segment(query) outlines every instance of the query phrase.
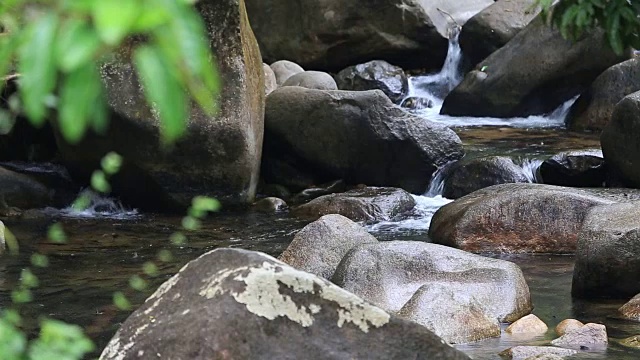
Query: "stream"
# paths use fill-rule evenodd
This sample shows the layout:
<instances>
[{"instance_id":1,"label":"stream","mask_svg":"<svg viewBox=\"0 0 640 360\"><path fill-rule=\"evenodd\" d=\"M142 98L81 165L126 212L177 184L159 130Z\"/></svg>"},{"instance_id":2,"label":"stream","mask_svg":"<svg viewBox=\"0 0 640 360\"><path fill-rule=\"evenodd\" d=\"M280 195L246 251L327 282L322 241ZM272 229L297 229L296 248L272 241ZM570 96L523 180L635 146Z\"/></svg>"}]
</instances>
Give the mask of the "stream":
<instances>
[{"instance_id":1,"label":"stream","mask_svg":"<svg viewBox=\"0 0 640 360\"><path fill-rule=\"evenodd\" d=\"M205 220L200 230L190 233L188 246L170 247L169 235L180 228L181 217L141 213L124 207L115 200L95 196L91 207L82 213L71 209L46 209L26 218L5 220L5 224L19 239L21 253L17 256L3 256L0 263L0 308L8 305L9 292L17 283L21 269L29 265L31 253L38 251L49 256L50 266L43 270L35 270L41 285L34 291L35 301L23 309L28 318L35 319L42 315L82 325L97 345L96 357L129 313L117 310L112 304L112 292L127 289L129 276L141 273L142 264L153 259L161 248L171 247L174 257L172 262L160 266L159 273L146 291L127 293L134 309L162 283L187 262L207 251L220 247L236 247L263 252L278 257L298 231L308 223L285 214L269 215L250 211L216 213ZM415 111L421 117L445 124L455 130L462 139L468 156L504 155L513 157L530 175L530 181L535 183L537 170L543 158L563 150L599 148L598 135L585 133L570 133L564 129L564 119L575 98L568 101L549 115L510 119L480 118L457 118L439 115L443 97L433 94L445 94L462 79L458 71L461 55L457 40L453 38L444 68L437 74L412 77L409 96L425 97L432 100L434 107ZM537 338L521 339L504 334L499 338L455 346L475 359L498 359L498 352L515 345L539 344L554 338L554 325L566 318L575 318L584 322L597 322L606 324L610 338L617 339L640 334L640 324L620 321L611 316L624 301L573 301L570 295L573 260L571 256L519 256L500 257L514 262L522 268L531 291L535 314L551 327L546 334ZM414 195L418 205L412 214L402 220L369 225L367 229L380 240L400 240L429 241L427 234L431 218L437 209L451 201L441 196L443 178L437 174L423 195ZM573 358L586 359L640 359L640 352L625 348L612 341L605 352L583 353ZM68 234L68 243L53 244L46 241L47 227L60 220ZM35 328L36 323L27 323L27 328Z\"/></svg>"}]
</instances>

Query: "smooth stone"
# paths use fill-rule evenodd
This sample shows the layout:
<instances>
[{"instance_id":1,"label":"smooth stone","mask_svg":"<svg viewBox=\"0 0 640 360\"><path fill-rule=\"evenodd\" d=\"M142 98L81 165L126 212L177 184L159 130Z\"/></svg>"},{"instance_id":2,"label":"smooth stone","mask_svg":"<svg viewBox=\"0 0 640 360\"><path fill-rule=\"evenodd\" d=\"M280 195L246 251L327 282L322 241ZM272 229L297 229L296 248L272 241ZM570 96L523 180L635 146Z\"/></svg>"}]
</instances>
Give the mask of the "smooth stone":
<instances>
[{"instance_id":1,"label":"smooth stone","mask_svg":"<svg viewBox=\"0 0 640 360\"><path fill-rule=\"evenodd\" d=\"M562 358L573 355L579 353L574 350L555 347L549 346L515 346L504 351L499 354L502 358L517 360L524 360L535 356L544 355L554 355L558 356Z\"/></svg>"},{"instance_id":2,"label":"smooth stone","mask_svg":"<svg viewBox=\"0 0 640 360\"><path fill-rule=\"evenodd\" d=\"M389 221L411 210L415 207L416 203L413 197L407 192L401 189L394 188L374 187L368 187L364 188L351 190L343 193L325 195L317 198L306 204L296 207L292 210L292 214L296 216L305 218L316 219L328 214L340 214L354 221L362 221L368 223L373 223L383 221Z\"/></svg>"},{"instance_id":3,"label":"smooth stone","mask_svg":"<svg viewBox=\"0 0 640 360\"><path fill-rule=\"evenodd\" d=\"M285 211L288 207L287 203L283 200L279 198L275 197L268 197L259 200L252 205L252 209L262 212L269 213L275 213Z\"/></svg>"},{"instance_id":4,"label":"smooth stone","mask_svg":"<svg viewBox=\"0 0 640 360\"><path fill-rule=\"evenodd\" d=\"M297 86L309 89L326 90L337 90L338 88L336 82L332 76L327 73L323 72L315 71L306 71L301 73L295 74L288 78L282 85L282 87L291 86Z\"/></svg>"},{"instance_id":5,"label":"smooth stone","mask_svg":"<svg viewBox=\"0 0 640 360\"><path fill-rule=\"evenodd\" d=\"M566 319L562 321L555 327L555 331L558 336L562 336L568 332L581 328L581 327L585 325L581 322L577 320L573 319Z\"/></svg>"},{"instance_id":6,"label":"smooth stone","mask_svg":"<svg viewBox=\"0 0 640 360\"><path fill-rule=\"evenodd\" d=\"M545 333L548 329L547 325L539 318L536 315L530 314L517 320L511 324L506 328L505 332L509 334L538 334Z\"/></svg>"},{"instance_id":7,"label":"smooth stone","mask_svg":"<svg viewBox=\"0 0 640 360\"><path fill-rule=\"evenodd\" d=\"M640 293L632 298L629 302L625 303L622 307L618 309L618 311L624 319L634 321L640 322Z\"/></svg>"},{"instance_id":8,"label":"smooth stone","mask_svg":"<svg viewBox=\"0 0 640 360\"><path fill-rule=\"evenodd\" d=\"M602 151L597 148L592 150L583 150L563 152L555 155L543 162L540 167L540 173L544 184L574 187L602 187L607 177L607 170Z\"/></svg>"},{"instance_id":9,"label":"smooth stone","mask_svg":"<svg viewBox=\"0 0 640 360\"><path fill-rule=\"evenodd\" d=\"M353 248L358 245L378 242L376 238L370 234L361 226L341 215L331 214L322 217L306 226L296 234L291 243L278 259L297 269L308 272L323 278L329 279L333 276L338 265L344 256Z\"/></svg>"},{"instance_id":10,"label":"smooth stone","mask_svg":"<svg viewBox=\"0 0 640 360\"><path fill-rule=\"evenodd\" d=\"M305 71L301 66L291 61L285 60L280 60L271 64L270 66L273 71L276 78L276 82L278 87L282 86L291 76L301 73Z\"/></svg>"},{"instance_id":11,"label":"smooth stone","mask_svg":"<svg viewBox=\"0 0 640 360\"><path fill-rule=\"evenodd\" d=\"M277 79L275 74L272 68L268 65L264 63L263 64L263 68L265 80L265 96L268 95L276 89L278 88Z\"/></svg>"},{"instance_id":12,"label":"smooth stone","mask_svg":"<svg viewBox=\"0 0 640 360\"><path fill-rule=\"evenodd\" d=\"M178 273L161 285L155 293L123 323L100 356L101 360L128 360L144 358L183 359L311 359L434 359L469 360L468 356L450 346L424 327L398 318L319 277L296 269L265 254L245 250L220 248L205 254L185 265Z\"/></svg>"},{"instance_id":13,"label":"smooth stone","mask_svg":"<svg viewBox=\"0 0 640 360\"><path fill-rule=\"evenodd\" d=\"M394 103L398 103L405 97L409 90L409 86L408 79L403 69L381 60L376 60L365 63L349 67L339 72L336 76L336 81L340 90L353 90L357 91L376 90L382 90Z\"/></svg>"},{"instance_id":14,"label":"smooth stone","mask_svg":"<svg viewBox=\"0 0 640 360\"><path fill-rule=\"evenodd\" d=\"M588 323L577 329L567 332L559 338L551 341L552 345L570 349L591 350L598 350L606 348L608 343L607 331L604 325L592 323Z\"/></svg>"}]
</instances>

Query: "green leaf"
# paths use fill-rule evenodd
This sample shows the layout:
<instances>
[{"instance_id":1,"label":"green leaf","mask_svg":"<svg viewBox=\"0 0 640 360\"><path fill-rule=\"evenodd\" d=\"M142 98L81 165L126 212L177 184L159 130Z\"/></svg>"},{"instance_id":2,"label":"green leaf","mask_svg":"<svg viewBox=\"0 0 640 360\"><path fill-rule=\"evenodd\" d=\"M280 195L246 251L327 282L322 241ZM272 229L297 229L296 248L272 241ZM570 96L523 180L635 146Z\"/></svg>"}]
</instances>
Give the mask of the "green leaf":
<instances>
[{"instance_id":1,"label":"green leaf","mask_svg":"<svg viewBox=\"0 0 640 360\"><path fill-rule=\"evenodd\" d=\"M46 106L46 98L54 89L56 82L56 70L54 54L55 35L58 22L58 18L54 12L48 12L38 18L27 27L19 53L18 66L21 76L19 89L26 114L34 125L41 126L44 122L47 111Z\"/></svg>"},{"instance_id":2,"label":"green leaf","mask_svg":"<svg viewBox=\"0 0 640 360\"><path fill-rule=\"evenodd\" d=\"M182 219L182 220L181 224L183 228L190 231L194 231L200 228L200 221L196 218L192 216L187 216Z\"/></svg>"},{"instance_id":3,"label":"green leaf","mask_svg":"<svg viewBox=\"0 0 640 360\"><path fill-rule=\"evenodd\" d=\"M607 33L610 45L616 54L621 55L624 53L624 45L620 33L619 34L620 28L620 18L619 14L614 15L609 24L609 28L607 29Z\"/></svg>"},{"instance_id":4,"label":"green leaf","mask_svg":"<svg viewBox=\"0 0 640 360\"><path fill-rule=\"evenodd\" d=\"M97 170L93 172L91 179L91 185L93 189L101 193L109 193L111 190L111 188L104 172L100 170Z\"/></svg>"},{"instance_id":5,"label":"green leaf","mask_svg":"<svg viewBox=\"0 0 640 360\"><path fill-rule=\"evenodd\" d=\"M133 275L129 280L129 286L135 290L140 291L142 291L146 289L148 285L147 282L138 275Z\"/></svg>"},{"instance_id":6,"label":"green leaf","mask_svg":"<svg viewBox=\"0 0 640 360\"><path fill-rule=\"evenodd\" d=\"M28 289L16 289L11 292L11 294L12 302L16 304L21 304L31 302L33 298L31 291Z\"/></svg>"},{"instance_id":7,"label":"green leaf","mask_svg":"<svg viewBox=\"0 0 640 360\"><path fill-rule=\"evenodd\" d=\"M113 302L116 307L121 310L129 310L131 309L131 305L129 301L125 295L121 292L115 292L113 295Z\"/></svg>"},{"instance_id":8,"label":"green leaf","mask_svg":"<svg viewBox=\"0 0 640 360\"><path fill-rule=\"evenodd\" d=\"M6 36L4 37L0 36L0 77L3 77L8 74L11 63L14 56L15 49L15 45L19 37L14 34L11 36ZM0 91L5 85L5 81L0 81Z\"/></svg>"},{"instance_id":9,"label":"green leaf","mask_svg":"<svg viewBox=\"0 0 640 360\"><path fill-rule=\"evenodd\" d=\"M160 250L157 255L158 260L165 263L170 262L173 260L173 255L170 250L164 249L162 250Z\"/></svg>"},{"instance_id":10,"label":"green leaf","mask_svg":"<svg viewBox=\"0 0 640 360\"><path fill-rule=\"evenodd\" d=\"M117 45L123 40L136 21L142 10L138 0L109 0L107 1L93 1L92 15L95 26L102 41L109 45Z\"/></svg>"},{"instance_id":11,"label":"green leaf","mask_svg":"<svg viewBox=\"0 0 640 360\"><path fill-rule=\"evenodd\" d=\"M88 63L74 70L66 76L62 85L60 101L59 118L61 133L68 142L74 144L80 141L89 126L92 115L96 106L104 106L102 100L102 84L97 70L92 63Z\"/></svg>"},{"instance_id":12,"label":"green leaf","mask_svg":"<svg viewBox=\"0 0 640 360\"><path fill-rule=\"evenodd\" d=\"M76 360L81 359L88 353L94 350L95 347L91 340L85 335L81 327L65 323L57 320L46 319L41 322L41 329L39 338L32 342L29 348L29 360Z\"/></svg>"},{"instance_id":13,"label":"green leaf","mask_svg":"<svg viewBox=\"0 0 640 360\"><path fill-rule=\"evenodd\" d=\"M47 256L42 254L36 253L34 253L31 257L31 263L33 266L43 268L48 266L49 265L49 261Z\"/></svg>"},{"instance_id":14,"label":"green leaf","mask_svg":"<svg viewBox=\"0 0 640 360\"><path fill-rule=\"evenodd\" d=\"M61 223L54 223L49 227L48 232L48 238L51 242L60 244L62 243L66 243L67 239L67 237L65 233Z\"/></svg>"},{"instance_id":15,"label":"green leaf","mask_svg":"<svg viewBox=\"0 0 640 360\"><path fill-rule=\"evenodd\" d=\"M83 20L73 18L66 21L62 26L57 41L56 51L58 64L61 70L65 72L69 72L80 66L84 65L91 60L96 54L101 45L100 40L92 28Z\"/></svg>"},{"instance_id":16,"label":"green leaf","mask_svg":"<svg viewBox=\"0 0 640 360\"><path fill-rule=\"evenodd\" d=\"M142 46L136 50L134 55L136 70L140 76L149 105L157 110L163 125L163 137L166 142L172 142L179 138L185 131L187 119L187 99L178 79L172 69L171 64L166 61L164 54L155 47L147 46Z\"/></svg>"},{"instance_id":17,"label":"green leaf","mask_svg":"<svg viewBox=\"0 0 640 360\"><path fill-rule=\"evenodd\" d=\"M170 236L170 240L173 245L176 246L184 246L187 242L187 238L183 233L179 232L175 232Z\"/></svg>"},{"instance_id":18,"label":"green leaf","mask_svg":"<svg viewBox=\"0 0 640 360\"><path fill-rule=\"evenodd\" d=\"M158 268L156 264L151 261L148 261L143 264L143 272L147 275L153 277L158 275Z\"/></svg>"},{"instance_id":19,"label":"green leaf","mask_svg":"<svg viewBox=\"0 0 640 360\"><path fill-rule=\"evenodd\" d=\"M4 358L9 359L22 359L22 358L27 346L27 340L25 334L17 328L15 324L6 315L0 319L0 349L2 349L2 354Z\"/></svg>"},{"instance_id":20,"label":"green leaf","mask_svg":"<svg viewBox=\"0 0 640 360\"><path fill-rule=\"evenodd\" d=\"M197 196L192 199L192 207L198 210L203 211L210 212L214 212L218 211L221 207L220 203L217 199L209 197L203 196Z\"/></svg>"},{"instance_id":21,"label":"green leaf","mask_svg":"<svg viewBox=\"0 0 640 360\"><path fill-rule=\"evenodd\" d=\"M118 154L114 152L110 152L102 158L101 162L101 166L104 172L108 175L113 175L117 173L120 169L122 165L122 157Z\"/></svg>"},{"instance_id":22,"label":"green leaf","mask_svg":"<svg viewBox=\"0 0 640 360\"><path fill-rule=\"evenodd\" d=\"M21 282L24 287L29 288L33 288L38 287L39 283L38 278L33 274L29 268L27 268L22 270L21 275Z\"/></svg>"},{"instance_id":23,"label":"green leaf","mask_svg":"<svg viewBox=\"0 0 640 360\"><path fill-rule=\"evenodd\" d=\"M91 202L91 197L88 192L85 191L76 198L72 205L72 208L79 211L82 211L86 209L90 206Z\"/></svg>"}]
</instances>

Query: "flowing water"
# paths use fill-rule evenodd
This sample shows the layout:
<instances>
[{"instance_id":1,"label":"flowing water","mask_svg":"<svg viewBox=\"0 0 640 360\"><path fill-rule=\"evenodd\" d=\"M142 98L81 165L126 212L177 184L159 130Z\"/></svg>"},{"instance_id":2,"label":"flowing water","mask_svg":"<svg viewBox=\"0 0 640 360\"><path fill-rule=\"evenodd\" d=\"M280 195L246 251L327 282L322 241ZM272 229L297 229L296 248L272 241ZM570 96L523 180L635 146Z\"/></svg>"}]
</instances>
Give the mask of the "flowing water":
<instances>
[{"instance_id":1,"label":"flowing water","mask_svg":"<svg viewBox=\"0 0 640 360\"><path fill-rule=\"evenodd\" d=\"M29 257L36 250L49 256L51 265L45 270L36 271L42 285L35 290L35 301L23 309L33 319L43 315L78 324L84 327L101 350L129 313L116 310L112 303L112 292L127 289L130 275L140 274L142 265L155 257L161 249L168 247L173 250L174 260L159 267L160 275L153 279L148 291L128 293L134 309L140 305L151 292L184 264L209 250L221 247L237 247L264 252L276 257L284 250L297 231L308 223L285 214L269 215L251 212L222 213L213 215L203 223L203 228L190 234L188 246L171 247L168 238L179 226L181 217L140 213L124 207L115 200L92 195L90 209L80 212L72 208L46 209L21 219L9 219L4 222L19 239L21 250L19 256L0 256L0 308L8 305L9 291L16 286L21 269L29 265ZM570 133L563 129L564 118L573 98L551 114L517 119L457 118L439 115L442 99L461 79L458 69L461 55L456 39L452 39L448 58L442 71L436 74L411 78L411 96L427 97L434 102L434 108L417 111L420 116L451 126L461 137L469 156L510 155L527 173L531 182L536 182L536 173L542 158L561 150L599 148L598 135ZM535 308L534 313L549 325L551 330L539 338L525 339L508 336L457 346L475 359L498 359L497 353L513 345L535 344L553 339L553 327L564 318L604 323L613 339L640 334L640 324L619 321L612 317L623 301L575 302L570 295L573 258L565 256L520 256L504 258L519 264L527 278ZM369 226L368 230L381 240L404 240L429 241L427 234L431 218L437 209L451 201L441 196L445 172L440 168L423 196L414 196L418 206L411 215L401 221L380 223ZM593 359L639 359L640 352L623 348L613 341L606 352L584 353L576 358ZM67 244L52 244L46 241L47 228L57 220L63 224L69 238ZM27 323L27 327L34 328L35 323Z\"/></svg>"}]
</instances>

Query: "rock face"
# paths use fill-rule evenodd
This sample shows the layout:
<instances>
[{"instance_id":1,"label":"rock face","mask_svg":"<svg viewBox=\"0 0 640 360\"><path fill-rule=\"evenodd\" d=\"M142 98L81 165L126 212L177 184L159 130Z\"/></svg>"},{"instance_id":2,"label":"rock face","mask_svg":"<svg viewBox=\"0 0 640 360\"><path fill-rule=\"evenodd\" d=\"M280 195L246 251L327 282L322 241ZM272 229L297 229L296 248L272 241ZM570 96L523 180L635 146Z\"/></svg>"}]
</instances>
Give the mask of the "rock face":
<instances>
[{"instance_id":1,"label":"rock face","mask_svg":"<svg viewBox=\"0 0 640 360\"><path fill-rule=\"evenodd\" d=\"M462 145L457 135L449 128L410 114L397 107L380 91L353 92L349 91L325 91L306 89L298 87L283 87L268 95L265 120L265 151L262 170L266 182L287 185L284 179L277 177L283 162L290 168L312 175L315 184L343 178L347 183L399 187L414 193L423 193L427 188L433 172L447 162L461 158L463 154Z\"/></svg>"},{"instance_id":2,"label":"rock face","mask_svg":"<svg viewBox=\"0 0 640 360\"><path fill-rule=\"evenodd\" d=\"M581 150L577 151L562 152L544 161L540 167L540 172L542 180L545 184L562 186L579 187L602 187L607 177L607 170L602 152L601 150Z\"/></svg>"},{"instance_id":3,"label":"rock face","mask_svg":"<svg viewBox=\"0 0 640 360\"><path fill-rule=\"evenodd\" d=\"M614 111L611 120L603 131L601 139L602 148L605 160L609 167L610 171L619 176L628 185L636 188L640 187L640 142L637 140L640 135L640 91L627 96L619 102Z\"/></svg>"},{"instance_id":4,"label":"rock face","mask_svg":"<svg viewBox=\"0 0 640 360\"><path fill-rule=\"evenodd\" d=\"M407 192L403 190L394 188L387 188L367 187L367 188L351 190L343 193L324 195L313 200L306 204L297 207L293 209L292 213L296 216L315 219L328 214L340 214L354 221L363 221L367 223L372 223L391 220L411 210L415 207L416 203L412 196Z\"/></svg>"},{"instance_id":5,"label":"rock face","mask_svg":"<svg viewBox=\"0 0 640 360\"><path fill-rule=\"evenodd\" d=\"M477 71L468 73L465 79L445 99L441 113L454 116L523 117L534 114L541 114L551 112L564 102L585 90L598 75L609 67L625 59L616 55L610 49L602 32L596 31L574 43L563 38L557 29L549 27L539 15L509 42L478 65L477 69L485 68L486 77L477 77Z\"/></svg>"},{"instance_id":6,"label":"rock face","mask_svg":"<svg viewBox=\"0 0 640 360\"><path fill-rule=\"evenodd\" d=\"M554 355L559 356L562 358L573 355L578 351L549 346L517 346L506 350L499 354L506 359L521 360L527 360L531 358L537 359L537 356L546 355Z\"/></svg>"},{"instance_id":7,"label":"rock face","mask_svg":"<svg viewBox=\"0 0 640 360\"><path fill-rule=\"evenodd\" d=\"M531 306L528 287L520 269L514 264L506 261L482 257L439 245L409 241L391 241L357 246L346 255L335 272L332 282L386 310L417 322L454 342L466 342L499 335L498 321L514 321L530 312ZM452 323L452 315L457 321Z\"/></svg>"},{"instance_id":8,"label":"rock face","mask_svg":"<svg viewBox=\"0 0 640 360\"><path fill-rule=\"evenodd\" d=\"M4 209L14 207L22 209L40 208L52 205L54 193L41 183L28 176L0 167L0 208Z\"/></svg>"},{"instance_id":9,"label":"rock face","mask_svg":"<svg viewBox=\"0 0 640 360\"><path fill-rule=\"evenodd\" d=\"M534 7L534 0L511 0L509 1L497 1L480 12L467 21L462 28L459 38L461 49L472 67L486 58L494 52L503 46L524 28L538 13L538 9Z\"/></svg>"},{"instance_id":10,"label":"rock face","mask_svg":"<svg viewBox=\"0 0 640 360\"><path fill-rule=\"evenodd\" d=\"M399 103L407 94L409 90L409 86L408 79L403 69L380 60L376 60L365 63L349 67L339 72L336 77L336 81L339 89L344 90L364 91L369 90L381 90L395 103Z\"/></svg>"},{"instance_id":11,"label":"rock face","mask_svg":"<svg viewBox=\"0 0 640 360\"><path fill-rule=\"evenodd\" d=\"M444 185L443 196L450 199L456 199L480 189L499 184L512 183L525 183L529 181L522 168L514 163L511 158L499 156L469 159L463 159L447 169L446 179Z\"/></svg>"},{"instance_id":12,"label":"rock face","mask_svg":"<svg viewBox=\"0 0 640 360\"><path fill-rule=\"evenodd\" d=\"M588 90L582 93L572 108L567 118L567 124L569 128L576 130L602 130L610 121L616 104L626 96L635 92L640 91L640 58L634 58L611 67L601 74L591 85Z\"/></svg>"},{"instance_id":13,"label":"rock face","mask_svg":"<svg viewBox=\"0 0 640 360\"><path fill-rule=\"evenodd\" d=\"M578 246L572 288L573 296L585 298L602 297L608 297L627 298L640 293L640 201L597 207L591 210L584 222L578 238Z\"/></svg>"},{"instance_id":14,"label":"rock face","mask_svg":"<svg viewBox=\"0 0 640 360\"><path fill-rule=\"evenodd\" d=\"M447 52L447 40L440 34L425 10L417 1L391 0L375 0L364 3L356 0L307 1L303 2L288 0L275 1L247 0L247 6L251 23L255 32L264 58L268 62L284 59L289 59L309 69L338 71L352 65L378 59L385 60L404 67L417 68L424 67L434 69L441 67Z\"/></svg>"},{"instance_id":15,"label":"rock face","mask_svg":"<svg viewBox=\"0 0 640 360\"><path fill-rule=\"evenodd\" d=\"M608 339L605 325L589 323L577 329L568 332L559 338L552 341L551 344L557 346L565 348L591 350L605 349L608 343Z\"/></svg>"},{"instance_id":16,"label":"rock face","mask_svg":"<svg viewBox=\"0 0 640 360\"><path fill-rule=\"evenodd\" d=\"M331 75L328 74L328 73L316 71L307 71L295 74L288 78L281 86L298 86L310 89L325 90L337 90L338 88L336 82Z\"/></svg>"},{"instance_id":17,"label":"rock face","mask_svg":"<svg viewBox=\"0 0 640 360\"><path fill-rule=\"evenodd\" d=\"M640 322L640 294L635 296L628 302L619 309L619 311L623 318L634 321Z\"/></svg>"},{"instance_id":18,"label":"rock face","mask_svg":"<svg viewBox=\"0 0 640 360\"><path fill-rule=\"evenodd\" d=\"M159 123L146 103L125 49L121 58L115 62L104 66L102 70L110 106L114 115L105 136L87 136L78 146L69 146L63 141L58 141L63 159L69 166L71 173L81 178L88 177L98 166L100 160L108 151L116 151L124 157L125 163L122 170L112 181L113 188L125 201L143 209L151 209L155 211L181 209L188 205L194 195L211 195L229 203L251 203L254 197L258 178L262 147L264 98L264 78L260 52L248 22L243 0L198 1L198 9L208 27L211 48L216 55L218 71L225 88L219 94L217 114L212 117L205 115L199 108L193 107L188 120L188 133L170 150L163 148L159 134Z\"/></svg>"},{"instance_id":19,"label":"rock face","mask_svg":"<svg viewBox=\"0 0 640 360\"><path fill-rule=\"evenodd\" d=\"M590 191L539 184L503 184L480 190L459 199L439 209L433 217L429 231L429 236L433 242L473 252L504 253L575 253L580 228L587 213L593 206L610 204L620 201L627 201L638 196L638 192L622 190L614 190Z\"/></svg>"},{"instance_id":20,"label":"rock face","mask_svg":"<svg viewBox=\"0 0 640 360\"><path fill-rule=\"evenodd\" d=\"M128 318L102 353L100 360L124 360L158 356L168 359L333 359L356 358L387 359L469 359L466 355L452 348L424 327L395 317L321 278L295 269L264 254L238 249L216 249L189 263L176 275L163 284L143 305Z\"/></svg>"},{"instance_id":21,"label":"rock face","mask_svg":"<svg viewBox=\"0 0 640 360\"><path fill-rule=\"evenodd\" d=\"M305 71L302 67L295 63L287 60L279 60L270 65L276 77L277 85L280 86L284 84L291 76L301 73Z\"/></svg>"},{"instance_id":22,"label":"rock face","mask_svg":"<svg viewBox=\"0 0 640 360\"><path fill-rule=\"evenodd\" d=\"M349 250L358 245L369 243L377 243L377 239L370 234L361 226L341 215L333 214L324 216L300 230L287 248L278 259L297 269L308 272L323 278L330 279L333 275L339 263Z\"/></svg>"}]
</instances>

